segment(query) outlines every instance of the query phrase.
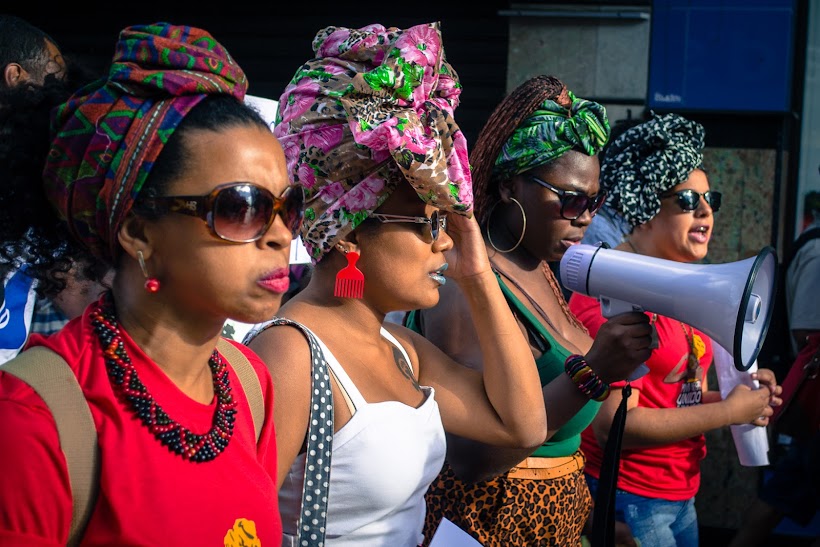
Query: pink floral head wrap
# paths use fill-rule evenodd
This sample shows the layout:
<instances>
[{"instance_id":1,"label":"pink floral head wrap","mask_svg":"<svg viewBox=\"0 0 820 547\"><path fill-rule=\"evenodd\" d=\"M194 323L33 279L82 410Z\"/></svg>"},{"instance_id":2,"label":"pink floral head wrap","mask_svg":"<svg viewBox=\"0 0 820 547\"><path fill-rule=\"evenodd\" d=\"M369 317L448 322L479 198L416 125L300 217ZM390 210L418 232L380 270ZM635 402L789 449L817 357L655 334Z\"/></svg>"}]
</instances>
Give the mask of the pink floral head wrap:
<instances>
[{"instance_id":1,"label":"pink floral head wrap","mask_svg":"<svg viewBox=\"0 0 820 547\"><path fill-rule=\"evenodd\" d=\"M358 29L328 27L318 32L313 42L315 57L299 69L281 96L274 133L283 145L291 178L305 189L306 207L301 237L314 262L318 262L333 245L355 228L387 198L403 179L413 186L421 199L443 210L468 216L472 214L472 188L467 156L467 143L453 116L461 90L457 75L445 59L438 22L402 30L375 24Z\"/></svg>"}]
</instances>

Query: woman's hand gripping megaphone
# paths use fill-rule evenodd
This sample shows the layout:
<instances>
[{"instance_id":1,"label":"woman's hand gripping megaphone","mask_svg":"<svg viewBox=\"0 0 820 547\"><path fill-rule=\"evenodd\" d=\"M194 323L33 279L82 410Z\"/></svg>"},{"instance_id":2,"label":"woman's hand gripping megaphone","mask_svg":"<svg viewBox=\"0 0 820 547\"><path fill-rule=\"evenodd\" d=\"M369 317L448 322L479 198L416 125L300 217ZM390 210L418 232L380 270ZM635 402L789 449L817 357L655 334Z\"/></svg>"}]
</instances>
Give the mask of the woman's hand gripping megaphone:
<instances>
[{"instance_id":1,"label":"woman's hand gripping megaphone","mask_svg":"<svg viewBox=\"0 0 820 547\"><path fill-rule=\"evenodd\" d=\"M641 311L628 311L614 315L602 325L594 338L593 344L586 356L587 363L605 382L609 383L626 380L635 380L648 372L645 362L657 346L657 335L649 317Z\"/></svg>"}]
</instances>

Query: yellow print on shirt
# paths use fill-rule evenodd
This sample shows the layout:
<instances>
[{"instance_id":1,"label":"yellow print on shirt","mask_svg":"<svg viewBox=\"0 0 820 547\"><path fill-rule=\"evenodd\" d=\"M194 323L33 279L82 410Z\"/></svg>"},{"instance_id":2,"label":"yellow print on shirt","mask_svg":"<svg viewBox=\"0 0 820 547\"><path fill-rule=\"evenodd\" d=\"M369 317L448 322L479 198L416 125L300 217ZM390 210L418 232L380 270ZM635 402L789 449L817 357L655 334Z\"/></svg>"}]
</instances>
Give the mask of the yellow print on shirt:
<instances>
[{"instance_id":1,"label":"yellow print on shirt","mask_svg":"<svg viewBox=\"0 0 820 547\"><path fill-rule=\"evenodd\" d=\"M224 539L224 547L261 547L261 542L257 536L255 524L253 521L242 518L236 520L232 529L228 531Z\"/></svg>"}]
</instances>

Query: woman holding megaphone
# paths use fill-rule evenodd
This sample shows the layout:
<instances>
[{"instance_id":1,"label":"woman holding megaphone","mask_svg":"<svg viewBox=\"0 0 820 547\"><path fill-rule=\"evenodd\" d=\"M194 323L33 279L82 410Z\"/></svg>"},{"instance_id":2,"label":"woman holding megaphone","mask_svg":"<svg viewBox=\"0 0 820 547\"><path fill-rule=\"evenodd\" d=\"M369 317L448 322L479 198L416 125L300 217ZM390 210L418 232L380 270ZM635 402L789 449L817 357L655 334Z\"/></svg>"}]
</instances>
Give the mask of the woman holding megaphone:
<instances>
[{"instance_id":1,"label":"woman holding megaphone","mask_svg":"<svg viewBox=\"0 0 820 547\"><path fill-rule=\"evenodd\" d=\"M615 503L615 518L626 522L643 547L689 546L698 544L698 527L694 501L700 482L700 462L706 453L704 433L724 426L749 423L766 426L781 390L771 369L759 369L753 376L765 389L754 390L740 384L724 399L708 386L707 373L712 361L712 341L698 329L672 318L649 314L658 336L658 346L646 362L650 372L629 385ZM675 114L666 114L630 128L611 143L601 167L601 183L611 189L606 202L627 220L633 228L616 250L685 263L698 262L706 257L714 223L714 215L721 206L721 193L712 190L702 165L705 132L702 126ZM622 396L609 396L589 428L582 433L582 449L587 457L586 476L592 491L597 492L604 472L602 464L612 421ZM570 298L569 307L596 338L605 322L598 299L575 293ZM610 389L620 392L625 384L613 384Z\"/></svg>"},{"instance_id":2,"label":"woman holding megaphone","mask_svg":"<svg viewBox=\"0 0 820 547\"><path fill-rule=\"evenodd\" d=\"M579 449L581 432L592 420L609 393L609 383L624 379L650 355L651 327L645 314L633 312L617 316L603 326L595 344L581 323L571 314L549 263L559 261L569 247L579 242L606 195L599 189L599 153L608 140L610 129L605 109L600 104L577 97L557 78L539 75L518 86L496 108L481 132L471 154L476 216L482 228L485 246L498 282L536 360L548 419L549 435L536 450L509 450L448 435L446 465L427 492L426 543L430 540L442 518L448 518L486 546L578 545L593 504L584 477L584 456ZM468 301L456 285L442 286L438 306L409 313L405 322L462 363L481 371L484 360L473 324L464 321Z\"/></svg>"}]
</instances>

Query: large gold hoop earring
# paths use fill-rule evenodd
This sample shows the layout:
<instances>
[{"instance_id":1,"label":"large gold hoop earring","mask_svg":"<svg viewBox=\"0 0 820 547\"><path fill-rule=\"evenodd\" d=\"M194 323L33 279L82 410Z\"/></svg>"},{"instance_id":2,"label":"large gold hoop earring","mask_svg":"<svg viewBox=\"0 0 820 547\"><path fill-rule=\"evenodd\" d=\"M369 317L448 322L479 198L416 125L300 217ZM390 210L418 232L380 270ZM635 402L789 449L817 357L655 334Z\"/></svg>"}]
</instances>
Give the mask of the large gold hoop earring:
<instances>
[{"instance_id":1,"label":"large gold hoop earring","mask_svg":"<svg viewBox=\"0 0 820 547\"><path fill-rule=\"evenodd\" d=\"M527 220L525 212L519 201L512 197L510 199L517 204L522 214L523 224L521 235L515 245L509 249L505 250L499 249L493 242L490 235L490 221L495 208L499 202L493 205L487 217L486 233L488 241L493 249L500 253L509 253L515 250L522 242L526 231Z\"/></svg>"}]
</instances>

